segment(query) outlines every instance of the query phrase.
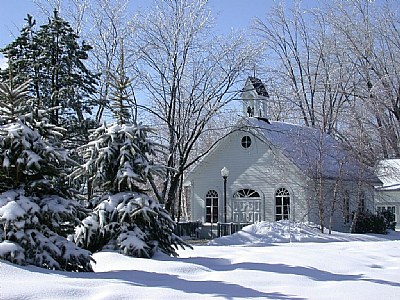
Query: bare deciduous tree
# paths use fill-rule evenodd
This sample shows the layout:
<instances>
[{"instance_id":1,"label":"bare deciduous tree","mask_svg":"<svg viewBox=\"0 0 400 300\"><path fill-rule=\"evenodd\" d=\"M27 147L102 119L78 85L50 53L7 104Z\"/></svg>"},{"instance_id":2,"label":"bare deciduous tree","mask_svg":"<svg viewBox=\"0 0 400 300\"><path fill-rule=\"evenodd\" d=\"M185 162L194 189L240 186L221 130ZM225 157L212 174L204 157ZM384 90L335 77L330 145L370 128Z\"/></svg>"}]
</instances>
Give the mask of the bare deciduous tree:
<instances>
[{"instance_id":1,"label":"bare deciduous tree","mask_svg":"<svg viewBox=\"0 0 400 300\"><path fill-rule=\"evenodd\" d=\"M192 154L201 136L210 129L211 122L225 106L235 98L235 93L228 94L234 87L247 64L250 60L254 59L257 52L250 48L242 35L227 39L211 35L212 23L211 15L207 5L207 0L190 1L186 0L176 0L170 1L160 0L147 16L138 19L137 34L131 47L138 50L138 74L151 102L142 107L153 116L163 133L164 141L168 148L165 160L169 169L163 185L160 198L165 200L166 208L173 213L177 198L181 194L183 173L203 155L193 157Z\"/></svg>"}]
</instances>

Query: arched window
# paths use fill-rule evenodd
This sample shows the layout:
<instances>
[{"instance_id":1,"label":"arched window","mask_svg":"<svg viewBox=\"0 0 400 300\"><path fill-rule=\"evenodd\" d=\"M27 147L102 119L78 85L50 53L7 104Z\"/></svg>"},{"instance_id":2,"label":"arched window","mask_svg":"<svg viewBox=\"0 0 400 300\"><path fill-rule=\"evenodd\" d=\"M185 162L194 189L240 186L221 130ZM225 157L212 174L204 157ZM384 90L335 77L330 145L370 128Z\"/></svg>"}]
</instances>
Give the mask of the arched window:
<instances>
[{"instance_id":1,"label":"arched window","mask_svg":"<svg viewBox=\"0 0 400 300\"><path fill-rule=\"evenodd\" d=\"M289 219L290 211L290 195L288 190L284 188L281 188L276 191L275 196L275 202L276 206L275 211L275 219L276 221L283 220L287 220Z\"/></svg>"},{"instance_id":2,"label":"arched window","mask_svg":"<svg viewBox=\"0 0 400 300\"><path fill-rule=\"evenodd\" d=\"M211 223L212 222L218 222L218 193L214 190L209 190L206 195L206 218L205 222Z\"/></svg>"},{"instance_id":3,"label":"arched window","mask_svg":"<svg viewBox=\"0 0 400 300\"><path fill-rule=\"evenodd\" d=\"M241 189L234 193L233 197L236 198L258 198L260 197L259 193L251 189Z\"/></svg>"}]
</instances>

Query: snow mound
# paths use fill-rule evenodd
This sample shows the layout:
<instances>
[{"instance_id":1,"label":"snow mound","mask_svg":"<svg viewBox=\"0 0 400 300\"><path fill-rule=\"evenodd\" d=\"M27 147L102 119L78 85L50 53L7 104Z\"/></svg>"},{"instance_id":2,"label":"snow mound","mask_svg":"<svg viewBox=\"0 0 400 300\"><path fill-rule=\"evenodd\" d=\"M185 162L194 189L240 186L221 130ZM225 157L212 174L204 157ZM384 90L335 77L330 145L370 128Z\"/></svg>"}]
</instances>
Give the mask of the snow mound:
<instances>
[{"instance_id":1,"label":"snow mound","mask_svg":"<svg viewBox=\"0 0 400 300\"><path fill-rule=\"evenodd\" d=\"M375 241L396 240L400 240L400 232L396 232L390 231L387 235L371 234L353 234L337 232L332 231L332 234L328 234L328 232L322 233L316 225L309 223L294 223L284 220L286 221L272 222L259 222L245 227L240 231L232 235L217 238L209 242L208 245L216 246L231 245L262 246L277 243L302 242L313 242L317 243L338 242L361 241Z\"/></svg>"}]
</instances>

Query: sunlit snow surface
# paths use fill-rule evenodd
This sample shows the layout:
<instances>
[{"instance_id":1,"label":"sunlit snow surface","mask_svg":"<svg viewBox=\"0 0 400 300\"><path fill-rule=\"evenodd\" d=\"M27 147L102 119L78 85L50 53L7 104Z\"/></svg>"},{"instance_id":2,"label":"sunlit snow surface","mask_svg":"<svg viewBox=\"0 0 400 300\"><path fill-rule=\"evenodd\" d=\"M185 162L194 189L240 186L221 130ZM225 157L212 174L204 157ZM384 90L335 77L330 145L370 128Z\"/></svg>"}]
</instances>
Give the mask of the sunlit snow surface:
<instances>
[{"instance_id":1,"label":"sunlit snow surface","mask_svg":"<svg viewBox=\"0 0 400 300\"><path fill-rule=\"evenodd\" d=\"M387 235L351 235L335 232L331 235L319 233L317 229L303 224L291 224L289 233L289 222L271 223L262 222L245 228L240 232L232 236L216 239L207 245L195 246L193 250L179 250L180 258L172 258L159 254L153 259L137 259L110 252L96 253L94 257L97 263L94 267L96 273L74 273L50 271L30 266L26 267L15 266L7 262L0 261L0 299L208 299L212 298L217 299L400 299L400 232L392 232Z\"/></svg>"}]
</instances>

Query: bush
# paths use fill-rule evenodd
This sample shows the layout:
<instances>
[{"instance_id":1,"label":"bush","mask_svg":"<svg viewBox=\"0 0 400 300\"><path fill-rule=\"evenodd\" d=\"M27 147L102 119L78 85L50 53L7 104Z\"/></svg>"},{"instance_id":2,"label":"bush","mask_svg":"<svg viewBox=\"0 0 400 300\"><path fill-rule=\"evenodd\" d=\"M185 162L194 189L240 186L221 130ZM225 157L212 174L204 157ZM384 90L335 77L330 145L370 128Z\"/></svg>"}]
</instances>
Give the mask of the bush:
<instances>
[{"instance_id":1,"label":"bush","mask_svg":"<svg viewBox=\"0 0 400 300\"><path fill-rule=\"evenodd\" d=\"M386 234L386 220L383 215L380 214L376 215L368 211L364 211L366 212L359 212L353 229L353 233L369 233Z\"/></svg>"},{"instance_id":2,"label":"bush","mask_svg":"<svg viewBox=\"0 0 400 300\"><path fill-rule=\"evenodd\" d=\"M385 225L387 229L395 230L396 225L395 218L395 214L392 212L388 210L383 210L383 211L378 214L382 216L383 216L385 220Z\"/></svg>"}]
</instances>

